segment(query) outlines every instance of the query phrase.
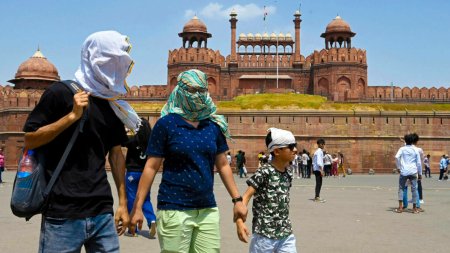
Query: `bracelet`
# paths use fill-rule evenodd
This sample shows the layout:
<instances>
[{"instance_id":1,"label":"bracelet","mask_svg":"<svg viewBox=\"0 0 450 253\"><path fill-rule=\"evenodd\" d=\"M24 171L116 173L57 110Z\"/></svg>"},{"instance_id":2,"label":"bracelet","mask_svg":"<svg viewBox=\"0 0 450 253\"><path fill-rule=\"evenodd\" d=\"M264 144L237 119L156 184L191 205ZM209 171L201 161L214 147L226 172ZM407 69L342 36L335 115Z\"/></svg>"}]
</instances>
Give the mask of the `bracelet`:
<instances>
[{"instance_id":1,"label":"bracelet","mask_svg":"<svg viewBox=\"0 0 450 253\"><path fill-rule=\"evenodd\" d=\"M240 197L232 198L232 203L234 203L234 204L238 202L243 201L243 200L242 196L238 196Z\"/></svg>"}]
</instances>

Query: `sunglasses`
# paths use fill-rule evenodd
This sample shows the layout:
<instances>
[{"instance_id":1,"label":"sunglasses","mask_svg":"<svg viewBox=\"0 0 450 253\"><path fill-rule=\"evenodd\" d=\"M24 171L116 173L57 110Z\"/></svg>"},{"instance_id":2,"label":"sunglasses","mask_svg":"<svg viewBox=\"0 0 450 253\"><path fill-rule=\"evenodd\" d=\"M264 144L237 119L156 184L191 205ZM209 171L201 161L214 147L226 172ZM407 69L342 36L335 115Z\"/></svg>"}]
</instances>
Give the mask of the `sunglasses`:
<instances>
[{"instance_id":1,"label":"sunglasses","mask_svg":"<svg viewBox=\"0 0 450 253\"><path fill-rule=\"evenodd\" d=\"M289 148L291 152L292 150L293 152L294 148L297 148L297 143L290 143L292 144L288 144L287 147L282 147L285 148Z\"/></svg>"}]
</instances>

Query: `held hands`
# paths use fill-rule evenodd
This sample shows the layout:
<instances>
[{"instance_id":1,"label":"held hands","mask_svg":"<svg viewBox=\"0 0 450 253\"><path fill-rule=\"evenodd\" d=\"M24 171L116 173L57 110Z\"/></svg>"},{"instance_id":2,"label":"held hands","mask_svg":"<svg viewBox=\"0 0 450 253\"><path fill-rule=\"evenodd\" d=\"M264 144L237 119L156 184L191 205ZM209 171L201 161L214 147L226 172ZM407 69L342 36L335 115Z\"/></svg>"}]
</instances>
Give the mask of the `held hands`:
<instances>
[{"instance_id":1,"label":"held hands","mask_svg":"<svg viewBox=\"0 0 450 253\"><path fill-rule=\"evenodd\" d=\"M125 206L119 206L116 212L115 217L115 224L116 230L119 236L125 233L127 227L128 227L130 220L128 213L127 207Z\"/></svg>"},{"instance_id":2,"label":"held hands","mask_svg":"<svg viewBox=\"0 0 450 253\"><path fill-rule=\"evenodd\" d=\"M129 232L131 232L133 236L134 235L135 235L136 230L136 226L139 230L142 230L143 219L143 215L142 208L138 208L134 207L130 215L131 215L131 220L129 226Z\"/></svg>"},{"instance_id":3,"label":"held hands","mask_svg":"<svg viewBox=\"0 0 450 253\"><path fill-rule=\"evenodd\" d=\"M237 229L237 233L239 240L243 242L248 243L248 239L250 235L250 233L248 229L243 220L239 218L236 222Z\"/></svg>"},{"instance_id":4,"label":"held hands","mask_svg":"<svg viewBox=\"0 0 450 253\"><path fill-rule=\"evenodd\" d=\"M243 201L239 201L235 203L233 209L233 221L236 222L236 220L240 218L244 222L245 222L247 217L248 211L247 207L241 202Z\"/></svg>"},{"instance_id":5,"label":"held hands","mask_svg":"<svg viewBox=\"0 0 450 253\"><path fill-rule=\"evenodd\" d=\"M83 109L88 106L89 99L90 93L88 93L84 91L83 91L75 94L73 98L73 106L72 113L74 114L75 118L75 120L77 120L81 117L83 113Z\"/></svg>"}]
</instances>

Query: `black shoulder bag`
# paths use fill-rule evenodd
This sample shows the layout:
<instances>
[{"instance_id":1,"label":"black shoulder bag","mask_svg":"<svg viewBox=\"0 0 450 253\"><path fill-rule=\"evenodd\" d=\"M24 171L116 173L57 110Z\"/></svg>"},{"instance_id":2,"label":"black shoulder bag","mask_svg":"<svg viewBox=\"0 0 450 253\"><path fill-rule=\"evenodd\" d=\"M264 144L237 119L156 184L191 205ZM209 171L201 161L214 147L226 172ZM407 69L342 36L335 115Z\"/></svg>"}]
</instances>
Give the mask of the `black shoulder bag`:
<instances>
[{"instance_id":1,"label":"black shoulder bag","mask_svg":"<svg viewBox=\"0 0 450 253\"><path fill-rule=\"evenodd\" d=\"M48 183L45 177L45 170L44 166L45 157L37 152L34 154L36 163L32 173L29 176L21 178L16 174L12 192L10 205L12 211L15 216L26 219L27 221L32 217L37 214L43 213L47 208L49 196L67 158L79 133L83 131L83 127L88 115L88 110L85 109L81 118L78 123L77 127L68 143L62 156ZM60 81L69 87L74 94L82 90L76 82L67 80L69 81Z\"/></svg>"}]
</instances>

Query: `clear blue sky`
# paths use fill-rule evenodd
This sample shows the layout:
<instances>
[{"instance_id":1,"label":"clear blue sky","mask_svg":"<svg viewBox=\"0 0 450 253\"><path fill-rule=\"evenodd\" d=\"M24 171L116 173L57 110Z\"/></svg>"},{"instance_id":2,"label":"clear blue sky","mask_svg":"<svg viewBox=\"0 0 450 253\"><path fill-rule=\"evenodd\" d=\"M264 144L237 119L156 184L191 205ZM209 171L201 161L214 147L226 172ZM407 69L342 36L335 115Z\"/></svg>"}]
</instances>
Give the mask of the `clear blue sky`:
<instances>
[{"instance_id":1,"label":"clear blue sky","mask_svg":"<svg viewBox=\"0 0 450 253\"><path fill-rule=\"evenodd\" d=\"M367 49L369 85L388 85L392 81L397 86L440 87L450 87L450 1L446 0L303 0L253 1L153 0L0 0L0 44L2 49L0 64L0 84L4 85L13 78L19 65L31 56L39 45L43 54L56 66L62 79L71 79L79 63L81 45L86 37L93 32L113 29L129 36L133 45L132 56L137 64L127 82L131 85L154 84L165 84L167 77L167 63L168 51L181 47L181 40L178 36L184 25L195 13L207 26L213 37L208 40L208 47L221 52L225 56L230 54L230 27L228 14L232 8L236 9L238 16L237 33L262 32L267 28L267 32L290 32L294 35L293 14L301 2L301 53L306 57L314 51L324 48L324 42L320 35L324 31L327 24L338 14L350 24L351 28L356 34L352 41L352 47ZM268 8L268 15L265 26L263 20L263 6Z\"/></svg>"}]
</instances>

